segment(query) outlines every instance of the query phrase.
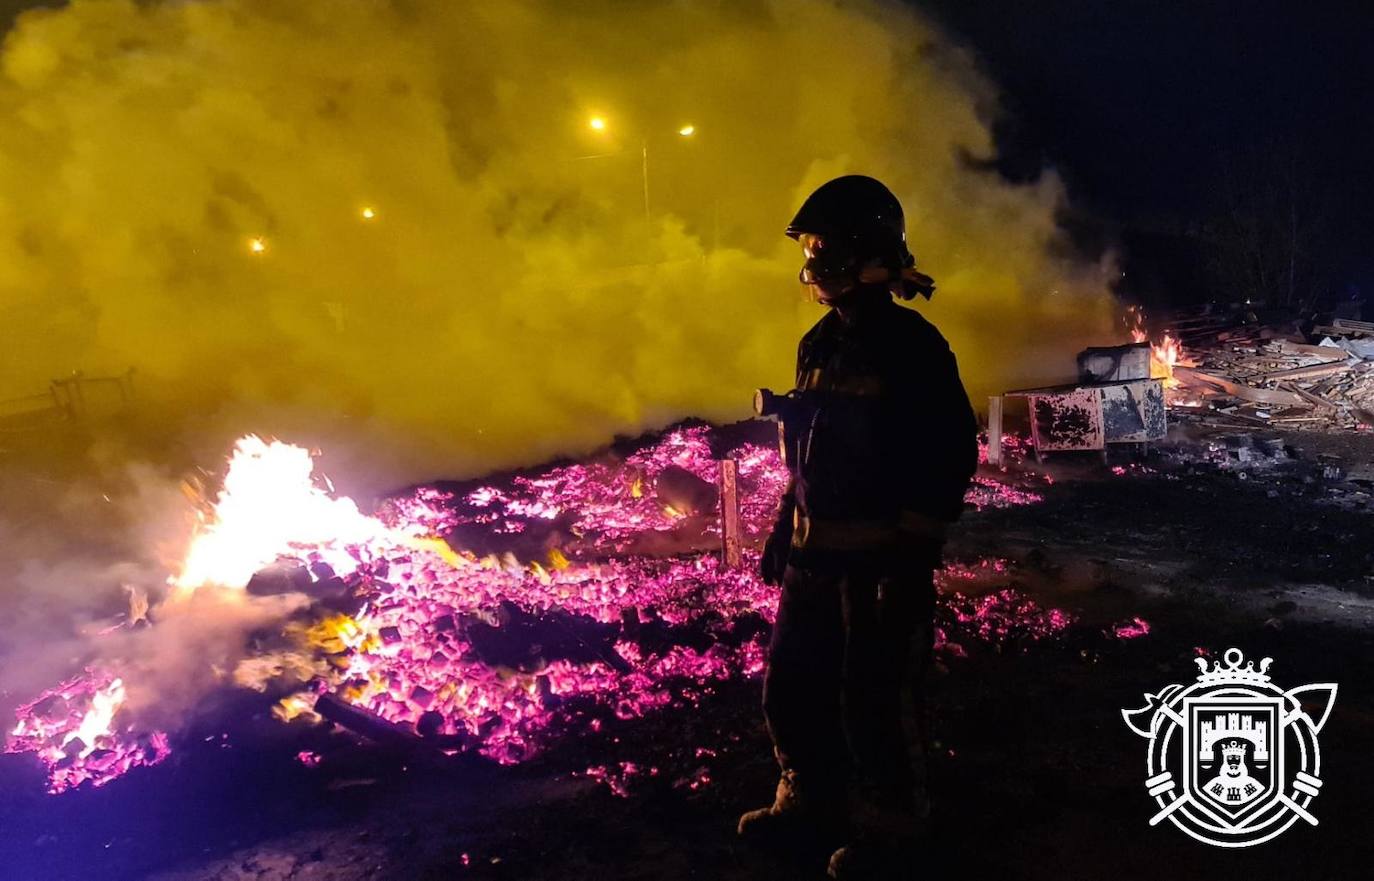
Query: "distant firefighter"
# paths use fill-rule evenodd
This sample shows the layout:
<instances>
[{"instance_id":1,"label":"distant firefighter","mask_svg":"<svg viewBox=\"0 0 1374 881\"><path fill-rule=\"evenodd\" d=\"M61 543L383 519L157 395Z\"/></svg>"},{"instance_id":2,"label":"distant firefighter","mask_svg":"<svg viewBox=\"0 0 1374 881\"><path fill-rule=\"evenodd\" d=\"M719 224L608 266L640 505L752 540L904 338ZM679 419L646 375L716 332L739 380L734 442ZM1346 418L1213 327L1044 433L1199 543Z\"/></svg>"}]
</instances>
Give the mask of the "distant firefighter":
<instances>
[{"instance_id":1,"label":"distant firefighter","mask_svg":"<svg viewBox=\"0 0 1374 881\"><path fill-rule=\"evenodd\" d=\"M924 673L933 646L934 572L940 565L946 525L958 518L977 459L977 424L948 344L930 322L892 297L932 296L934 281L914 268L900 202L881 182L853 174L828 182L810 195L785 232L802 246L805 261L799 277L830 310L800 341L795 389L782 396L762 389L755 400L760 414L778 417L791 479L761 561L762 578L782 589L764 686L764 712L781 773L773 805L742 815L738 832L751 840L835 842L829 872L835 878L864 877L913 848L928 803L911 760L901 720L901 695L913 672Z\"/></svg>"}]
</instances>

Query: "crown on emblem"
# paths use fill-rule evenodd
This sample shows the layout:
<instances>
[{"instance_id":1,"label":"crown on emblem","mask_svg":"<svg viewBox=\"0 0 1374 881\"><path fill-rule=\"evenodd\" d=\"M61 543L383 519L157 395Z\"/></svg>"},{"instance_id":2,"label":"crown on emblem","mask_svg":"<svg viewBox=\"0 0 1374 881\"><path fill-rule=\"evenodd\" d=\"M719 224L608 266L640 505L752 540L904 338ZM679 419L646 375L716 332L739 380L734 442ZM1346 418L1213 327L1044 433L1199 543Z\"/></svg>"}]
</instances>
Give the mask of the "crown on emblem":
<instances>
[{"instance_id":1,"label":"crown on emblem","mask_svg":"<svg viewBox=\"0 0 1374 881\"><path fill-rule=\"evenodd\" d=\"M1221 751L1223 758L1234 756L1244 759L1245 751L1245 747L1242 741L1236 740L1230 740L1222 744Z\"/></svg>"},{"instance_id":2,"label":"crown on emblem","mask_svg":"<svg viewBox=\"0 0 1374 881\"><path fill-rule=\"evenodd\" d=\"M1240 649L1232 647L1226 650L1223 656L1225 667L1221 661L1215 661L1210 671L1205 658L1194 658L1201 672L1197 679L1199 683L1233 684L1238 683L1266 683L1270 681L1267 671L1272 662L1272 658L1266 657L1262 659L1257 672L1253 661L1246 662L1241 666L1244 656Z\"/></svg>"}]
</instances>

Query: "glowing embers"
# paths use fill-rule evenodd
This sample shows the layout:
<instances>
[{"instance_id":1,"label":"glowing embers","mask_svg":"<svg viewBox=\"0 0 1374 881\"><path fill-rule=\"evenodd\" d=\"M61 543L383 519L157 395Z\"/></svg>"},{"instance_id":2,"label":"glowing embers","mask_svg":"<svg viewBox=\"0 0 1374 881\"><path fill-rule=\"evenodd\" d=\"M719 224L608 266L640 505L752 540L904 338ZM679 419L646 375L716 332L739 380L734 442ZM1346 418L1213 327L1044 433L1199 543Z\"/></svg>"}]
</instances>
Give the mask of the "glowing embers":
<instances>
[{"instance_id":1,"label":"glowing embers","mask_svg":"<svg viewBox=\"0 0 1374 881\"><path fill-rule=\"evenodd\" d=\"M216 505L205 511L175 583L179 587L145 633L154 639L178 607L214 597L244 601L243 587L263 566L284 565L309 573L326 564L349 599L348 615L317 604L308 623L286 618L309 601L293 593L274 620L284 643L258 647L214 678L219 684L287 694L273 712L280 720L319 719L314 702L325 692L455 751L475 752L505 764L526 760L558 738L596 731L607 719L635 719L671 706L692 706L724 681L761 675L778 591L759 582L752 552L739 569L725 569L714 551L654 556L617 550L639 534L674 528L683 515L664 510L654 494L657 478L672 466L713 483L716 466L703 428L673 432L623 460L567 466L456 498L427 488L390 503L383 520L366 516L348 499L334 497L315 474L307 450L248 436L237 443ZM169 753L166 734L141 732L125 702L125 686L139 675L133 668L78 676L23 707L5 750L35 753L46 766L54 793L92 780L97 786L136 766L157 763ZM947 629L961 641L1044 638L1067 627L1068 617L1005 589L1006 564L990 561L972 567L950 566L940 576ZM581 529L597 559L570 559L554 548L545 553L546 565L520 563L508 555L478 560L430 537L459 525L497 535L508 523L561 518ZM787 476L774 449L744 445L734 451L746 492L742 517L748 535L768 530ZM987 596L969 600L957 592L975 585ZM196 589L205 584L228 585L224 592Z\"/></svg>"},{"instance_id":2,"label":"glowing embers","mask_svg":"<svg viewBox=\"0 0 1374 881\"><path fill-rule=\"evenodd\" d=\"M495 565L448 571L417 555L388 562L386 584L378 584L358 622L370 634L354 647L339 647L339 674L333 687L346 700L387 720L424 727L501 763L519 762L533 755L553 736L591 725L601 713L628 720L673 703L692 702L692 695L711 682L761 672L764 654L762 637L776 608L776 592L760 584L751 572L724 570L712 555L686 559L628 560L540 573Z\"/></svg>"},{"instance_id":3,"label":"glowing embers","mask_svg":"<svg viewBox=\"0 0 1374 881\"><path fill-rule=\"evenodd\" d=\"M686 514L664 504L655 488L667 468L681 469L714 486L720 470L711 452L708 427L695 427L667 433L660 441L616 462L601 461L556 468L532 477L517 477L504 487L485 485L469 492L460 500L431 488L391 503L391 509L401 520L415 518L437 532L472 525L500 534L522 534L538 521L566 523L569 532L594 548L615 551L625 550L634 539L650 532L669 532L682 526ZM772 527L779 499L790 477L774 445L743 444L729 453L738 462L742 526L745 536L762 536ZM1011 479L996 479L979 475L965 497L975 509L1009 507L1040 502L1043 496ZM1006 435L1002 442L1011 459L1025 458L1026 443L1014 435ZM1049 483L1048 477L1032 476L1019 482ZM716 531L714 519L708 516L707 530ZM986 449L980 449L980 461L986 462Z\"/></svg>"},{"instance_id":4,"label":"glowing embers","mask_svg":"<svg viewBox=\"0 0 1374 881\"><path fill-rule=\"evenodd\" d=\"M993 477L980 473L975 475L965 495L965 503L978 511L990 508L997 509L1033 504L1043 501L1043 496L1034 489L1027 487L1052 484L1050 475L1024 471ZM1028 440L1020 436L1007 433L1001 437L1001 462L1006 463L1021 463L1032 450ZM986 438L979 438L978 459L980 465L988 464L988 450Z\"/></svg>"},{"instance_id":5,"label":"glowing embers","mask_svg":"<svg viewBox=\"0 0 1374 881\"><path fill-rule=\"evenodd\" d=\"M16 708L17 723L6 738L5 753L34 753L46 768L51 793L60 793L88 781L97 786L105 784L134 767L155 764L166 758L170 751L165 733L158 731L139 734L121 725L120 711L126 699L125 683L108 673L95 670L87 671L41 694L35 700Z\"/></svg>"},{"instance_id":6,"label":"glowing embers","mask_svg":"<svg viewBox=\"0 0 1374 881\"><path fill-rule=\"evenodd\" d=\"M523 531L525 521L560 521L571 534L601 548L620 549L630 539L648 532L667 532L681 525L687 513L668 505L655 491L657 479L669 468L681 469L710 485L716 484L718 469L707 440L709 428L699 427L670 432L654 445L645 448L620 461L596 461L552 469L534 477L516 477L507 489L488 486L471 491L463 500L465 511L455 515L455 525L476 524L502 534ZM758 500L747 498L742 513L744 523L757 521L762 503L775 505L787 478L775 451L747 445L736 452L740 462L740 479L751 485Z\"/></svg>"},{"instance_id":7,"label":"glowing embers","mask_svg":"<svg viewBox=\"0 0 1374 881\"><path fill-rule=\"evenodd\" d=\"M1152 630L1151 625L1144 619L1136 616L1127 621L1116 624L1111 627L1111 633L1117 638L1123 640L1139 638L1148 635Z\"/></svg>"},{"instance_id":8,"label":"glowing embers","mask_svg":"<svg viewBox=\"0 0 1374 881\"><path fill-rule=\"evenodd\" d=\"M976 510L1003 508L1034 504L1043 501L1043 496L1035 491L1018 487L1006 480L1000 480L976 474L965 496L965 503L970 505ZM1047 475L1043 479L1046 483L1050 482Z\"/></svg>"}]
</instances>

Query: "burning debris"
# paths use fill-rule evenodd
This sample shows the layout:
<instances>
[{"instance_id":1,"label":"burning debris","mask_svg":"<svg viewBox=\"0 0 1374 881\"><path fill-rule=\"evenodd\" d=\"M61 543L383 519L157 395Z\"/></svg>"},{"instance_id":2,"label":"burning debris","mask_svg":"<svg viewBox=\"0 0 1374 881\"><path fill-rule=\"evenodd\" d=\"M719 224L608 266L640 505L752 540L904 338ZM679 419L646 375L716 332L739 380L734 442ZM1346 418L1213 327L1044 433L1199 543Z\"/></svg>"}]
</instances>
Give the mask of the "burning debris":
<instances>
[{"instance_id":1,"label":"burning debris","mask_svg":"<svg viewBox=\"0 0 1374 881\"><path fill-rule=\"evenodd\" d=\"M167 734L161 730L134 734L114 728L113 721L127 700L123 681L105 671L89 669L83 673L41 694L34 700L17 708L18 723L9 733L4 750L11 753L27 752L36 755L48 769L50 792L58 793L91 779L98 786L136 767L158 763L170 754Z\"/></svg>"},{"instance_id":2,"label":"burning debris","mask_svg":"<svg viewBox=\"0 0 1374 881\"><path fill-rule=\"evenodd\" d=\"M1374 324L1340 319L1313 326L1308 334L1297 321L1271 325L1239 325L1226 315L1203 313L1177 317L1162 342L1151 347L1157 370L1169 377L1167 403L1173 414L1219 425L1363 430L1374 427ZM1127 319L1144 320L1138 309L1132 309ZM1146 339L1143 330L1132 331L1135 339Z\"/></svg>"},{"instance_id":3,"label":"burning debris","mask_svg":"<svg viewBox=\"0 0 1374 881\"><path fill-rule=\"evenodd\" d=\"M1004 399L1027 399L1033 451L1104 450L1111 443L1140 443L1164 439L1167 409L1175 417L1206 425L1228 427L1255 426L1357 430L1374 429L1374 324L1339 319L1303 334L1297 321L1275 326L1238 325L1233 318L1205 313L1180 317L1152 343L1141 308L1131 306L1123 318L1131 345L1087 348L1079 354L1077 384L1013 391L989 400L989 431L994 440L1001 437Z\"/></svg>"},{"instance_id":4,"label":"burning debris","mask_svg":"<svg viewBox=\"0 0 1374 881\"><path fill-rule=\"evenodd\" d=\"M392 745L482 756L500 764L526 761L558 738L599 731L607 723L694 703L716 683L761 674L777 593L757 580L753 550L740 568L727 568L702 536L720 535L716 515L679 501L714 485L719 469L706 426L674 430L626 456L570 465L457 491L423 487L388 502L376 518L363 514L351 500L328 493L304 449L248 436L235 449L215 504L206 512L162 603L154 606L136 638L154 640L169 609L202 591L220 591L233 603L276 592L299 598L220 680L269 695L280 720L327 720ZM167 757L176 731L151 730L125 704L124 670L94 667L21 706L5 751L34 754L47 768L51 792L109 780ZM1011 587L1002 560L950 565L939 578L942 599L940 650L958 656L970 642L1031 642L1061 633L1073 620L1063 611L1043 608ZM770 522L787 475L774 448L745 442L729 451L737 466L743 535L759 537ZM976 507L1031 504L1038 493L981 477L967 499ZM488 553L455 552L443 537L472 539ZM608 767L598 778L620 787L635 769ZM319 755L306 750L302 762L318 763ZM658 553L641 552L656 535Z\"/></svg>"}]
</instances>

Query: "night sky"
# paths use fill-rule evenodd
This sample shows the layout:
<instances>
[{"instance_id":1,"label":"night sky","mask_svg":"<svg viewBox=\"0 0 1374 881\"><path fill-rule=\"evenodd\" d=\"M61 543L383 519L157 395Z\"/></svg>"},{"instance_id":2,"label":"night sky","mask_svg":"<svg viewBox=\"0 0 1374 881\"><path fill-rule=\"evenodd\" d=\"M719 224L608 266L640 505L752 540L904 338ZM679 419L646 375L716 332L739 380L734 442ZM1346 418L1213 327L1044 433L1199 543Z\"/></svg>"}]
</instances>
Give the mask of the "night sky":
<instances>
[{"instance_id":1,"label":"night sky","mask_svg":"<svg viewBox=\"0 0 1374 881\"><path fill-rule=\"evenodd\" d=\"M1374 3L1272 2L1162 2L1158 0L1060 0L1017 4L1000 0L916 0L976 51L984 68L1001 87L1007 116L998 127L1002 173L1014 178L1032 175L1044 164L1055 167L1068 182L1075 205L1124 246L1127 263L1158 274L1161 268L1141 264L1178 256L1178 252L1156 248L1159 236L1185 238L1218 209L1211 197L1221 162L1278 138L1303 156L1310 186L1321 193L1329 218L1323 257L1335 266L1334 287L1374 288Z\"/></svg>"}]
</instances>

